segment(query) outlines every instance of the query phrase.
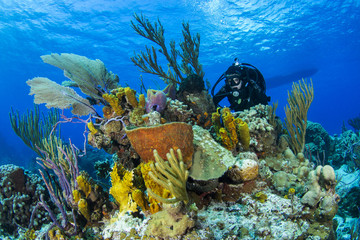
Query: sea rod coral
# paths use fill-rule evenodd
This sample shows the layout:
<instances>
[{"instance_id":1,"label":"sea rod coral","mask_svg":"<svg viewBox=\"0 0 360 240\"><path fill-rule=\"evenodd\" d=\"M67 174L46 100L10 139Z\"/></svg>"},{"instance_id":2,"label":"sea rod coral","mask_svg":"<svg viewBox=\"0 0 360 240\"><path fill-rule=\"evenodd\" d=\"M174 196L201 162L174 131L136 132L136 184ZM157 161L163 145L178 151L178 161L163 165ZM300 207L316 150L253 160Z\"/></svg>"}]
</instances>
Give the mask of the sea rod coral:
<instances>
[{"instance_id":1,"label":"sea rod coral","mask_svg":"<svg viewBox=\"0 0 360 240\"><path fill-rule=\"evenodd\" d=\"M314 91L311 79L309 85L305 79L297 83L293 83L291 95L288 91L288 104L290 105L285 107L285 112L286 116L285 121L285 127L288 132L289 138L289 145L295 154L302 152L304 150L305 142L305 138L307 122L307 113L310 106L313 100L314 96Z\"/></svg>"},{"instance_id":2,"label":"sea rod coral","mask_svg":"<svg viewBox=\"0 0 360 240\"><path fill-rule=\"evenodd\" d=\"M183 23L183 40L180 44L181 51L177 50L175 45L175 41L170 41L170 52L166 47L164 35L164 29L160 21L156 22L153 25L145 16L134 14L135 22L131 21L132 28L140 35L148 39L158 45L161 48L158 50L153 47L150 48L146 46L146 53L142 52L131 58L132 62L144 72L156 75L163 79L167 83L178 84L186 78L182 74L191 75L193 72L202 78L204 73L198 59L199 55L200 40L200 36L198 33L195 38L191 36L188 23ZM169 64L169 68L166 73L158 63L157 51L163 54ZM178 61L177 55L181 57L181 65Z\"/></svg>"}]
</instances>

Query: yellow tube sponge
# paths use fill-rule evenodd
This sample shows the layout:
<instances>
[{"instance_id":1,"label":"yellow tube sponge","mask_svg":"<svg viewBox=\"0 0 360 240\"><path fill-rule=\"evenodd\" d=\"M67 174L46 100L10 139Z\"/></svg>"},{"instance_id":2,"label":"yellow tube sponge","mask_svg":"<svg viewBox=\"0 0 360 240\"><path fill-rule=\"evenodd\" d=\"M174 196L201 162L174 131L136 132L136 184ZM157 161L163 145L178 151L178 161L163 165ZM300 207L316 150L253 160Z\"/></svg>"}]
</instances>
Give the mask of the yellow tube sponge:
<instances>
[{"instance_id":1,"label":"yellow tube sponge","mask_svg":"<svg viewBox=\"0 0 360 240\"><path fill-rule=\"evenodd\" d=\"M127 102L131 104L130 105L134 108L138 107L138 102L136 98L136 97L135 93L136 94L135 90L134 90L129 87L127 87L124 89Z\"/></svg>"},{"instance_id":2,"label":"yellow tube sponge","mask_svg":"<svg viewBox=\"0 0 360 240\"><path fill-rule=\"evenodd\" d=\"M231 141L232 148L235 147L238 142L237 132L235 120L234 116L231 113L229 108L224 108L222 111L222 117L224 125L224 127L227 131Z\"/></svg>"},{"instance_id":3,"label":"yellow tube sponge","mask_svg":"<svg viewBox=\"0 0 360 240\"><path fill-rule=\"evenodd\" d=\"M216 112L212 114L212 122L215 132L217 136L217 141L219 141L225 148L229 150L233 150L237 145L239 141L239 137L237 127L238 124L237 121L232 114L230 108L226 108L228 107L222 109L220 114L219 107Z\"/></svg>"},{"instance_id":4,"label":"yellow tube sponge","mask_svg":"<svg viewBox=\"0 0 360 240\"><path fill-rule=\"evenodd\" d=\"M91 192L91 185L89 181L87 180L85 176L81 175L79 175L76 179L76 180L78 184L78 188L84 193L86 198L88 197Z\"/></svg>"},{"instance_id":5,"label":"yellow tube sponge","mask_svg":"<svg viewBox=\"0 0 360 240\"><path fill-rule=\"evenodd\" d=\"M218 134L219 132L220 127L221 129L221 122L220 117L221 117L218 111L220 109L217 109L217 111L213 113L212 114L212 124L216 133Z\"/></svg>"},{"instance_id":6,"label":"yellow tube sponge","mask_svg":"<svg viewBox=\"0 0 360 240\"><path fill-rule=\"evenodd\" d=\"M110 94L105 93L102 97L108 102L116 114L116 115L120 116L124 114L124 111L120 105L120 102L118 97L112 94Z\"/></svg>"},{"instance_id":7,"label":"yellow tube sponge","mask_svg":"<svg viewBox=\"0 0 360 240\"><path fill-rule=\"evenodd\" d=\"M81 198L81 195L80 191L79 191L75 189L74 191L73 189L73 201L76 203L78 203Z\"/></svg>"},{"instance_id":8,"label":"yellow tube sponge","mask_svg":"<svg viewBox=\"0 0 360 240\"><path fill-rule=\"evenodd\" d=\"M118 97L112 94L103 94L102 96L110 105L114 111L115 111L116 115L120 116L124 114L124 111L120 105L120 102Z\"/></svg>"},{"instance_id":9,"label":"yellow tube sponge","mask_svg":"<svg viewBox=\"0 0 360 240\"><path fill-rule=\"evenodd\" d=\"M91 219L89 210L87 201L83 198L79 200L78 205L78 209L81 214L85 217L87 221L90 221Z\"/></svg>"},{"instance_id":10,"label":"yellow tube sponge","mask_svg":"<svg viewBox=\"0 0 360 240\"><path fill-rule=\"evenodd\" d=\"M111 91L113 92L110 93L114 94L121 102L123 96L125 96L125 88L121 87L118 88Z\"/></svg>"},{"instance_id":11,"label":"yellow tube sponge","mask_svg":"<svg viewBox=\"0 0 360 240\"><path fill-rule=\"evenodd\" d=\"M142 94L139 96L139 100L138 107L143 108L145 108L146 101L145 100L145 96L146 95Z\"/></svg>"},{"instance_id":12,"label":"yellow tube sponge","mask_svg":"<svg viewBox=\"0 0 360 240\"><path fill-rule=\"evenodd\" d=\"M94 135L98 133L98 131L95 127L93 123L90 121L91 122L87 123L87 126L89 130L91 133L92 134Z\"/></svg>"},{"instance_id":13,"label":"yellow tube sponge","mask_svg":"<svg viewBox=\"0 0 360 240\"><path fill-rule=\"evenodd\" d=\"M240 119L241 118L237 118L236 120L237 124L237 132L239 136L239 139L241 143L245 150L247 150L249 149L250 141L250 134L248 124Z\"/></svg>"},{"instance_id":14,"label":"yellow tube sponge","mask_svg":"<svg viewBox=\"0 0 360 240\"><path fill-rule=\"evenodd\" d=\"M219 136L221 140L222 143L226 149L231 150L233 149L233 146L230 139L228 135L228 133L225 128L220 128L219 132Z\"/></svg>"}]
</instances>

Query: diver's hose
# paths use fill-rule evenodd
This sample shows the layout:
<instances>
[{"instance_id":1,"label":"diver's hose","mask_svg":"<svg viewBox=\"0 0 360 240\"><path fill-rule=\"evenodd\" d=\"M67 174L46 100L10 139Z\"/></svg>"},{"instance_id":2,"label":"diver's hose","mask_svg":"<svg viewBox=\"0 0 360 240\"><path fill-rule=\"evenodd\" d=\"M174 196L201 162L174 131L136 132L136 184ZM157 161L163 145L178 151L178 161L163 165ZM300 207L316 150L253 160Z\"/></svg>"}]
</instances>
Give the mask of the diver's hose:
<instances>
[{"instance_id":1,"label":"diver's hose","mask_svg":"<svg viewBox=\"0 0 360 240\"><path fill-rule=\"evenodd\" d=\"M218 84L218 83L224 79L225 77L224 78L224 73L223 73L216 82L212 88L211 93L211 94L214 98L214 92L215 88Z\"/></svg>"}]
</instances>

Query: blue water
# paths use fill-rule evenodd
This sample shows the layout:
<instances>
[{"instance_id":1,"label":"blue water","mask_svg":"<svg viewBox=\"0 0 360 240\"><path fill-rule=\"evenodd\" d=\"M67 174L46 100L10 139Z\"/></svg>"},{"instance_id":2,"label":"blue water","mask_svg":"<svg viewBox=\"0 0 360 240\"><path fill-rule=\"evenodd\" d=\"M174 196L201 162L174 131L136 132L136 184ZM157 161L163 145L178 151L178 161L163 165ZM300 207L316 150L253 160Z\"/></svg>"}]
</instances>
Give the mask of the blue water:
<instances>
[{"instance_id":1,"label":"blue water","mask_svg":"<svg viewBox=\"0 0 360 240\"><path fill-rule=\"evenodd\" d=\"M158 17L164 26L166 40L181 41L181 24L183 20L189 22L191 31L200 33L201 37L200 60L204 67L205 77L213 84L232 62L236 56L240 61L254 64L263 74L269 87L267 91L273 102L280 101L277 113L283 119L287 95L287 91L291 89L291 82L298 80L302 76L310 75L314 82L315 98L309 111L309 120L321 123L330 134L340 133L342 122L360 115L360 2L356 0L338 1L270 1L237 1L213 0L209 1L179 0L160 1L156 0L130 1L118 0L104 1L36 0L0 0L0 79L1 83L0 120L0 146L1 162L16 161L22 164L34 156L12 131L8 117L11 105L22 112L32 108L33 96L28 96L29 88L25 82L29 79L39 76L46 77L58 82L66 80L61 70L42 62L39 56L52 53L73 53L86 56L91 59L101 59L109 70L119 75L121 84L128 84L135 89L139 89L139 80L140 73L130 60L135 51L144 50L144 45L150 43L136 34L130 25L134 12L144 14L154 22ZM161 81L150 75L143 74L146 87L156 87L154 81L163 86ZM65 132L65 137L74 137L79 145L82 141L77 132L70 127ZM278 77L296 75L277 82Z\"/></svg>"}]
</instances>

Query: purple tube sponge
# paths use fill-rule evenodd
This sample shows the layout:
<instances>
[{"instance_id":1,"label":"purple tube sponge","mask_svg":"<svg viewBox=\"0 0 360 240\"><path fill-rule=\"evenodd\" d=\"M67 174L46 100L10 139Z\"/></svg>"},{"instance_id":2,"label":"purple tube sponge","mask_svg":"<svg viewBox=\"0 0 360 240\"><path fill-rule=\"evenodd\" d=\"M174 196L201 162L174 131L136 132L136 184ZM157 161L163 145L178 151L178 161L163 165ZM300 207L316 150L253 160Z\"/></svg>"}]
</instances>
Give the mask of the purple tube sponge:
<instances>
[{"instance_id":1,"label":"purple tube sponge","mask_svg":"<svg viewBox=\"0 0 360 240\"><path fill-rule=\"evenodd\" d=\"M168 97L172 99L173 101L176 97L176 86L174 84L170 83L163 91L166 95Z\"/></svg>"},{"instance_id":2,"label":"purple tube sponge","mask_svg":"<svg viewBox=\"0 0 360 240\"><path fill-rule=\"evenodd\" d=\"M155 90L149 89L147 92L146 108L146 112L148 113L152 111L156 111L161 113L164 110L166 106L167 97L165 93L163 91L159 90Z\"/></svg>"}]
</instances>

